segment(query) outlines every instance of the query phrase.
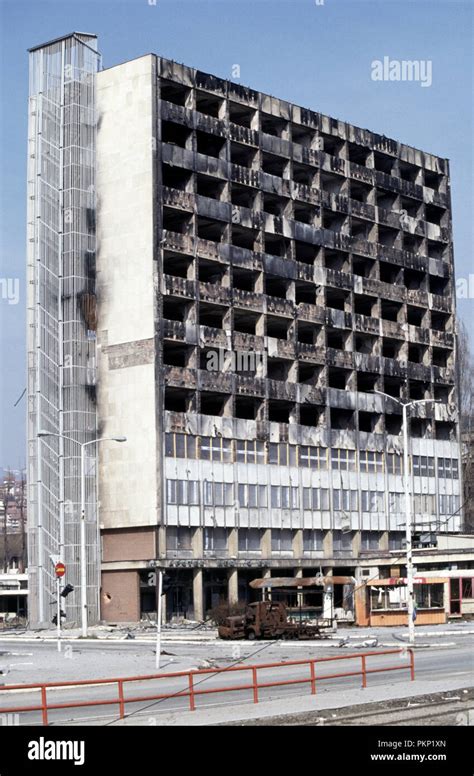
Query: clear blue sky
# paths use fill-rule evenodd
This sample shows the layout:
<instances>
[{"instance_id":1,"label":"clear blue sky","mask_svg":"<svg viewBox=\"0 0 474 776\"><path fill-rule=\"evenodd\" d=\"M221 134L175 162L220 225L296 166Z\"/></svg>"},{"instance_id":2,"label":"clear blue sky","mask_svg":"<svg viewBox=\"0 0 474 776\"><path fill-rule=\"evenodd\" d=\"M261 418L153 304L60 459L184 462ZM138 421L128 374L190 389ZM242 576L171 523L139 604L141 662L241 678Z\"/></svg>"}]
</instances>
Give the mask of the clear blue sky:
<instances>
[{"instance_id":1,"label":"clear blue sky","mask_svg":"<svg viewBox=\"0 0 474 776\"><path fill-rule=\"evenodd\" d=\"M473 3L469 0L325 0L322 6L311 0L157 0L154 6L147 0L97 0L91 3L74 0L0 0L2 90L1 95L1 145L0 168L2 277L20 279L20 302L13 306L0 299L1 414L0 467L25 463L25 398L15 410L13 406L26 384L25 349L25 195L28 72L26 48L76 30L97 33L105 67L152 52L230 79L232 65L241 65L241 83L381 133L451 160L456 268L460 278L474 273L472 229L473 197L472 110L473 78L472 33ZM373 82L370 77L372 60L384 58L433 61L433 85L427 89L414 82ZM459 311L471 331L474 327L473 299L458 302Z\"/></svg>"}]
</instances>

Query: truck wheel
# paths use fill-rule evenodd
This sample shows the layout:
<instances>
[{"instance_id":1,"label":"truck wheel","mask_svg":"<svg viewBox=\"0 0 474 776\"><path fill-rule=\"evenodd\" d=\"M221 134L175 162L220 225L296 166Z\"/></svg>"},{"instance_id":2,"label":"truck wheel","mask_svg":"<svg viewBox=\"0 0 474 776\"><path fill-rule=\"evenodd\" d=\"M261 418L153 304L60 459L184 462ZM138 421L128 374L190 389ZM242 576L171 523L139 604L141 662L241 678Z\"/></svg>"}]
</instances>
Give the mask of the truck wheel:
<instances>
[{"instance_id":1,"label":"truck wheel","mask_svg":"<svg viewBox=\"0 0 474 776\"><path fill-rule=\"evenodd\" d=\"M256 637L255 631L251 630L247 632L247 638L249 641L253 641L257 638Z\"/></svg>"}]
</instances>

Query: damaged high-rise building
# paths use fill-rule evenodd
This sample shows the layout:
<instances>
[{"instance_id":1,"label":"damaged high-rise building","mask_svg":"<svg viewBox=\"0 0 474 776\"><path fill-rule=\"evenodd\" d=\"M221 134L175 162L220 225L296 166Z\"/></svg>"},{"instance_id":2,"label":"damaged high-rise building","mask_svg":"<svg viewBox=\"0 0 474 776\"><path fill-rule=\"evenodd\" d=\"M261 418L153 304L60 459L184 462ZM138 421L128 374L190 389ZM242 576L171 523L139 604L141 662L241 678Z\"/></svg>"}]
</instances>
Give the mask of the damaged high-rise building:
<instances>
[{"instance_id":1,"label":"damaged high-rise building","mask_svg":"<svg viewBox=\"0 0 474 776\"><path fill-rule=\"evenodd\" d=\"M248 582L262 576L362 575L368 565L381 574L402 566L405 529L401 400L437 400L412 407L409 429L414 533L420 537L461 530L460 463L455 365L454 279L448 161L349 124L154 55L146 56L88 75L90 103L77 113L77 133L94 113L93 148L72 160L57 157L58 168L93 188L95 214L86 196L71 213L78 242L65 241L60 223L34 243L31 277L38 292L32 331L54 307L50 328L65 333L67 305L82 321L68 364L59 350L55 375L44 381L49 363L32 371L30 381L31 439L35 428L85 434L80 440L125 434L126 444L103 443L97 450L99 537L94 551L95 504L89 504L91 570L88 580L91 601L97 599L99 564L101 568L101 618L111 621L133 621L156 609L154 566L167 569L166 614L200 618L221 600L246 600L253 594ZM32 450L30 476L40 497L50 487L51 465L62 460L60 443L43 439ZM41 271L55 240L57 256L75 278L56 287L54 298L42 296ZM64 74L55 96L62 134L72 88ZM344 590L334 590L334 605L340 617L353 617ZM71 530L69 541L77 551L77 497L71 497ZM47 562L34 542L30 564L45 575ZM64 489L58 480L58 498L48 501L48 516L63 509ZM53 391L57 403L44 401L40 420L34 413L43 391ZM35 503L31 531L37 537L42 511ZM66 482L73 489L79 475L76 458ZM30 347L35 356L48 346L39 336ZM83 424L90 402L95 401L96 420ZM95 476L91 445L88 472L92 494ZM87 368L86 350L93 348L94 376ZM82 401L80 425L67 425ZM81 68L69 74L80 94ZM46 196L34 206L47 210ZM74 249L77 272L68 262ZM41 171L51 175L49 157ZM65 349L69 337L58 337Z\"/></svg>"}]
</instances>

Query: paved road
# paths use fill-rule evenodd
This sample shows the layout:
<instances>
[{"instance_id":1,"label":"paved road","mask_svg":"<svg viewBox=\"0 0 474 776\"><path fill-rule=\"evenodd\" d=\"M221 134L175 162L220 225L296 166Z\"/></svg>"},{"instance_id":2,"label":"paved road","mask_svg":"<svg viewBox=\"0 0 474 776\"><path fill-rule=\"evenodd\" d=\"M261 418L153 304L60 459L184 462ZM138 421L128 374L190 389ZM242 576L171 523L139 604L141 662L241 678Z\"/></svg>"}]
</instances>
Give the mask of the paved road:
<instances>
[{"instance_id":1,"label":"paved road","mask_svg":"<svg viewBox=\"0 0 474 776\"><path fill-rule=\"evenodd\" d=\"M122 644L74 644L71 658L59 657L53 645L42 643L17 647L0 645L0 664L7 659L12 670L5 678L7 684L34 681L51 681L55 670L54 681L102 677L141 675L155 672L152 645ZM321 645L280 643L228 644L219 643L195 646L181 645L173 647L173 655L162 655L162 666L165 672L201 667L202 663L224 669L239 661L249 664L327 656L345 656L346 651ZM416 651L416 678L433 682L433 691L442 689L442 681L454 678L465 680L465 685L474 684L473 652L471 639L465 638L460 645ZM214 675L201 675L194 679L196 689L208 691L196 699L196 706L252 702L251 687L234 692L215 694L209 691L231 685L251 683L250 671L234 672L223 671ZM150 695L179 693L188 689L188 679L181 677L168 677L164 679L126 685L125 697L143 698ZM78 700L111 700L117 698L117 685L102 685L50 691L50 702L61 703ZM51 722L63 722L73 719L90 720L107 715L110 722L118 717L118 705L53 710L49 713ZM160 712L189 709L189 700L175 697L171 699L143 700L126 705L127 714L138 713L156 715ZM270 684L281 679L308 679L308 666L288 667L284 669L269 668L259 669L259 681ZM259 690L260 701L309 694L308 682L280 687L269 687ZM373 673L367 679L369 687L402 684L409 687L407 670ZM360 676L348 676L317 681L318 694L333 690L350 690L361 686ZM38 703L39 692L22 691L8 694L8 700L0 692L0 708ZM354 671L360 667L360 659L329 662L317 670L317 675ZM367 665L374 668L408 663L396 655L382 656L367 659ZM38 724L41 718L39 711L21 714L21 723ZM17 653L2 656L1 651ZM357 652L351 645L350 652Z\"/></svg>"}]
</instances>

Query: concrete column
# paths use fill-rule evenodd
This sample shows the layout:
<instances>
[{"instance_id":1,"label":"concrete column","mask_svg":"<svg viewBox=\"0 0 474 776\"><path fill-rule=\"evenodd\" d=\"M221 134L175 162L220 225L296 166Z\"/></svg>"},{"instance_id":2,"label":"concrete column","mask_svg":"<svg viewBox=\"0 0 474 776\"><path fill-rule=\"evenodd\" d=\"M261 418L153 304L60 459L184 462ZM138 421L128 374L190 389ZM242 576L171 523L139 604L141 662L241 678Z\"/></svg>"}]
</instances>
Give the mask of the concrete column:
<instances>
[{"instance_id":1,"label":"concrete column","mask_svg":"<svg viewBox=\"0 0 474 776\"><path fill-rule=\"evenodd\" d=\"M230 605L234 604L238 602L238 569L230 569L228 573L228 600Z\"/></svg>"},{"instance_id":2,"label":"concrete column","mask_svg":"<svg viewBox=\"0 0 474 776\"><path fill-rule=\"evenodd\" d=\"M166 527L161 524L158 528L158 557L163 559L166 555Z\"/></svg>"},{"instance_id":3,"label":"concrete column","mask_svg":"<svg viewBox=\"0 0 474 776\"><path fill-rule=\"evenodd\" d=\"M380 538L379 549L382 551L388 551L389 549L389 533L388 531L384 531L383 533L382 531Z\"/></svg>"},{"instance_id":4,"label":"concrete column","mask_svg":"<svg viewBox=\"0 0 474 776\"><path fill-rule=\"evenodd\" d=\"M262 558L271 559L272 556L271 551L271 529L265 529L262 536L261 545Z\"/></svg>"},{"instance_id":5,"label":"concrete column","mask_svg":"<svg viewBox=\"0 0 474 776\"><path fill-rule=\"evenodd\" d=\"M199 621L204 619L204 606L203 583L203 573L202 569L197 568L193 570L193 597L194 619Z\"/></svg>"},{"instance_id":6,"label":"concrete column","mask_svg":"<svg viewBox=\"0 0 474 776\"><path fill-rule=\"evenodd\" d=\"M234 558L238 558L238 531L235 527L229 530L228 539L228 553L229 557Z\"/></svg>"},{"instance_id":7,"label":"concrete column","mask_svg":"<svg viewBox=\"0 0 474 776\"><path fill-rule=\"evenodd\" d=\"M192 535L191 541L193 553L193 557L199 559L203 559L204 547L204 529L201 527L197 527L194 531Z\"/></svg>"},{"instance_id":8,"label":"concrete column","mask_svg":"<svg viewBox=\"0 0 474 776\"><path fill-rule=\"evenodd\" d=\"M299 560L303 558L304 549L303 540L303 529L299 529L295 531L292 544L293 544L293 554L294 558Z\"/></svg>"},{"instance_id":9,"label":"concrete column","mask_svg":"<svg viewBox=\"0 0 474 776\"><path fill-rule=\"evenodd\" d=\"M359 531L355 531L352 540L352 551L353 555L355 558L359 558L360 554L361 546L361 532Z\"/></svg>"},{"instance_id":10,"label":"concrete column","mask_svg":"<svg viewBox=\"0 0 474 776\"><path fill-rule=\"evenodd\" d=\"M323 546L324 558L332 558L333 554L333 550L332 531L328 529L325 533L323 540Z\"/></svg>"}]
</instances>

